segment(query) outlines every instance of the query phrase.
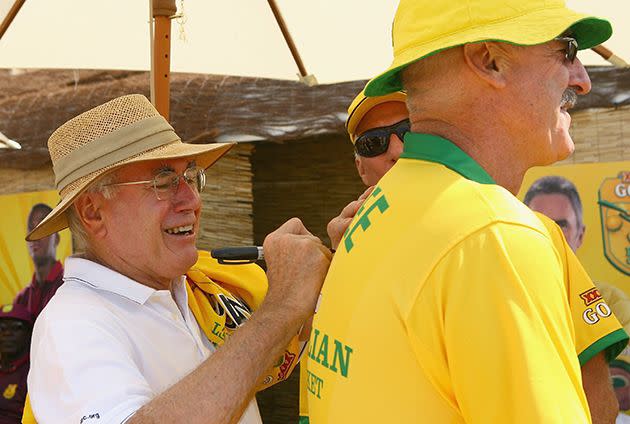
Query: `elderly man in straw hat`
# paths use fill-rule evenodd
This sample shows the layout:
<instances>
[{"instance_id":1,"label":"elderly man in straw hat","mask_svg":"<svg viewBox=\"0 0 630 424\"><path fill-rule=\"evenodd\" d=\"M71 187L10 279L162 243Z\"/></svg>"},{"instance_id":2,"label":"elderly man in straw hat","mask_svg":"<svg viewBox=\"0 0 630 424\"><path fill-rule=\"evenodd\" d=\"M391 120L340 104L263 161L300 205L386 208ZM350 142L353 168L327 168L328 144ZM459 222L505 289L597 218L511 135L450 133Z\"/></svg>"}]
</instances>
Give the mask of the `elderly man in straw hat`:
<instances>
[{"instance_id":1,"label":"elderly man in straw hat","mask_svg":"<svg viewBox=\"0 0 630 424\"><path fill-rule=\"evenodd\" d=\"M84 243L84 255L66 259L65 282L37 320L32 343L32 365L28 383L33 412L39 423L166 422L197 423L261 423L253 395L260 376L276 359L312 313L330 258L330 252L294 218L266 238L264 245L268 267L269 291L258 311L217 350L203 334L188 305L184 274L196 262L198 254L195 246L201 207L199 193L205 185L205 170L230 149L230 144L185 145L143 95L123 96L88 111L65 123L50 136L49 149L62 202L27 236L30 241L67 227Z\"/></svg>"},{"instance_id":2,"label":"elderly man in straw hat","mask_svg":"<svg viewBox=\"0 0 630 424\"><path fill-rule=\"evenodd\" d=\"M583 390L576 351L581 349L573 324L583 317L569 308L569 272L585 273L580 267L568 267L566 254L554 247L554 238L562 235L558 227L534 213L514 197L528 167L550 164L568 156L573 150L567 110L574 104L576 95L590 91L590 79L575 53L604 41L612 34L609 22L569 11L561 0L467 0L445 3L415 0L401 0L393 25L394 61L390 68L367 84L366 96L378 96L406 88L412 131L406 135L401 158L382 179L359 210L341 242L323 288L321 304L313 324L308 355L309 409L312 422L543 423L591 423L588 403ZM627 335L621 329L607 336L616 347L606 352L612 357L627 344ZM594 300L585 294L582 303Z\"/></svg>"}]
</instances>

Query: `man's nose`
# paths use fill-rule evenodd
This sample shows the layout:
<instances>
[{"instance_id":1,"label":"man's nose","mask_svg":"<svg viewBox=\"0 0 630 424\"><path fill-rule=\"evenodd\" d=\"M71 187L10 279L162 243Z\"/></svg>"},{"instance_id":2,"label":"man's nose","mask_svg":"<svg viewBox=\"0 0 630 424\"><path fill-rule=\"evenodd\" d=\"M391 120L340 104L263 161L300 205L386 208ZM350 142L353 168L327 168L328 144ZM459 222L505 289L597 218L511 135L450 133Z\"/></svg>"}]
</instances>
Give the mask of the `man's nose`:
<instances>
[{"instance_id":1,"label":"man's nose","mask_svg":"<svg viewBox=\"0 0 630 424\"><path fill-rule=\"evenodd\" d=\"M201 204L200 194L198 190L190 184L186 182L184 178L180 177L176 191L173 197L173 201L178 209L189 209L194 210L200 208Z\"/></svg>"},{"instance_id":2,"label":"man's nose","mask_svg":"<svg viewBox=\"0 0 630 424\"><path fill-rule=\"evenodd\" d=\"M575 89L577 94L584 95L591 91L591 81L586 70L584 66L578 58L576 58L569 68L570 73L569 86Z\"/></svg>"}]
</instances>

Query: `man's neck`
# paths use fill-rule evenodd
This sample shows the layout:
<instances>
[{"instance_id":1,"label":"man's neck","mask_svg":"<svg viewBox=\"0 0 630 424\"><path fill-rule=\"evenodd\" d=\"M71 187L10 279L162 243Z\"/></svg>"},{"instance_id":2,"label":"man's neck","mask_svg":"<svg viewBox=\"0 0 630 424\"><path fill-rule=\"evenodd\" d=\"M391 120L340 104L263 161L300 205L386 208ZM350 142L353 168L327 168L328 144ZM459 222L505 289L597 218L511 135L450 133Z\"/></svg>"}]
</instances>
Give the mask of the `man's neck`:
<instances>
[{"instance_id":1,"label":"man's neck","mask_svg":"<svg viewBox=\"0 0 630 424\"><path fill-rule=\"evenodd\" d=\"M159 280L151 278L147 275L134 267L129 263L114 255L110 255L109 259L105 259L105 255L101 255L90 250L89 250L79 256L97 263L103 266L119 273L139 283L156 290L171 290L172 280L163 279Z\"/></svg>"},{"instance_id":2,"label":"man's neck","mask_svg":"<svg viewBox=\"0 0 630 424\"><path fill-rule=\"evenodd\" d=\"M47 278L55 264L56 260L53 258L42 264L36 265L35 270L35 280L36 284L41 285L45 283Z\"/></svg>"},{"instance_id":3,"label":"man's neck","mask_svg":"<svg viewBox=\"0 0 630 424\"><path fill-rule=\"evenodd\" d=\"M528 167L520 163L511 148L512 144L507 136L497 129L489 122L484 125L476 122L469 128L447 122L442 120L423 119L412 121L412 132L437 135L449 140L465 152L483 168L493 179L499 185L516 195L519 190Z\"/></svg>"}]
</instances>

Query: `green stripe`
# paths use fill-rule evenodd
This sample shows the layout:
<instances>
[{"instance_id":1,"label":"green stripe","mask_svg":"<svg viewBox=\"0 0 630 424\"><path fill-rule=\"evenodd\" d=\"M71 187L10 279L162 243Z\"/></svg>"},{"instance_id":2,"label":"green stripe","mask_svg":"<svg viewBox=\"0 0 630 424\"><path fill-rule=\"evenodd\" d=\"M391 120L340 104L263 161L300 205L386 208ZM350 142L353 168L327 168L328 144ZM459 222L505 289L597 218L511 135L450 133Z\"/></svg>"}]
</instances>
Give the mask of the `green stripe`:
<instances>
[{"instance_id":1,"label":"green stripe","mask_svg":"<svg viewBox=\"0 0 630 424\"><path fill-rule=\"evenodd\" d=\"M307 416L301 416L300 415L298 424L309 424L309 417Z\"/></svg>"},{"instance_id":2,"label":"green stripe","mask_svg":"<svg viewBox=\"0 0 630 424\"><path fill-rule=\"evenodd\" d=\"M609 362L616 358L628 344L628 334L623 329L619 329L598 340L592 344L578 355L580 366L582 366L600 352L605 351L605 357L607 362Z\"/></svg>"},{"instance_id":3,"label":"green stripe","mask_svg":"<svg viewBox=\"0 0 630 424\"><path fill-rule=\"evenodd\" d=\"M466 153L450 141L444 138L434 135L409 132L405 136L403 151L400 158L423 160L439 163L469 179L482 184L496 184L492 177L473 159Z\"/></svg>"}]
</instances>

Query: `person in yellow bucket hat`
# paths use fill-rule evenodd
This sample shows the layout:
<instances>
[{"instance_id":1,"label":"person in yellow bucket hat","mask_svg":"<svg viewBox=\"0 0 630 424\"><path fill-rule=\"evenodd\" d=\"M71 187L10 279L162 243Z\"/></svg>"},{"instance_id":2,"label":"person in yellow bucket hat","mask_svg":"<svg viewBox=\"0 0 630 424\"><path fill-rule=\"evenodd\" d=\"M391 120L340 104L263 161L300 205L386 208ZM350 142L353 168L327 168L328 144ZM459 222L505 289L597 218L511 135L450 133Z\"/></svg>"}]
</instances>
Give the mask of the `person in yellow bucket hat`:
<instances>
[{"instance_id":1,"label":"person in yellow bucket hat","mask_svg":"<svg viewBox=\"0 0 630 424\"><path fill-rule=\"evenodd\" d=\"M400 91L383 96L367 98L362 90L350 104L346 124L350 140L355 146L355 160L359 174L366 185L373 185L380 180L396 161L402 152L402 141L400 135L396 133L396 123L409 119L405 104L406 94ZM574 324L576 336L579 346L577 352L581 367L583 386L588 402L593 422L607 422L617 408L607 373L606 350L617 350L616 341L608 336L621 328L615 320L602 320L585 322L581 317L590 308L584 304L580 295L593 289L593 282L583 273L569 272L571 261L578 261L574 255L567 255L568 265L566 272L570 280L569 304L572 312L576 317ZM548 213L547 209L538 209L538 205L530 205L531 201L538 200L538 194L551 193L562 193L570 199L575 210L574 223L568 225L574 225L583 232L583 224L581 218L581 204L579 196L570 182L554 181L543 179L532 185L524 201L530 208L543 214ZM352 202L328 224L328 234L334 249L366 196L365 192L358 200ZM574 250L577 246L573 244L578 238L566 232L566 226L561 226L565 239L555 230L554 245L559 252ZM301 367L300 417L303 423L308 422L307 385L306 367ZM555 226L547 217L540 215L541 220L551 227ZM591 310L600 303L605 303L604 298L591 305ZM366 158L361 155L360 151L367 151L372 154ZM375 179L366 181L365 174ZM358 140L366 146L356 146ZM557 221L558 216L554 215L550 217Z\"/></svg>"},{"instance_id":2,"label":"person in yellow bucket hat","mask_svg":"<svg viewBox=\"0 0 630 424\"><path fill-rule=\"evenodd\" d=\"M595 288L567 245L558 226L531 211L514 196L528 167L550 164L569 155L574 147L568 132L570 118L567 112L578 96L591 90L588 75L576 56L577 50L604 42L612 33L608 22L572 12L559 1L502 1L474 0L445 3L402 0L393 25L394 62L390 68L367 84L366 96L384 95L405 89L412 131L406 134L401 157L368 196L344 234L323 287L322 298L310 338L307 373L310 422L478 422L543 423L591 422L588 403L581 385L580 364L575 354L585 348L575 334L573 323L577 318L569 308L570 274L590 284L580 302L598 302ZM608 361L624 348L628 337L611 313L604 317L618 328L606 337ZM556 248L559 239L565 248Z\"/></svg>"},{"instance_id":3,"label":"person in yellow bucket hat","mask_svg":"<svg viewBox=\"0 0 630 424\"><path fill-rule=\"evenodd\" d=\"M201 196L206 180L205 171L233 146L222 143L202 145L184 144L171 127L143 95L121 96L76 116L57 129L47 141L61 201L26 237L32 241L69 226L82 253L65 259L64 282L38 318L33 331L25 422L103 422L262 423L254 397L256 391L285 378L295 364L298 352L285 350L312 314L332 253L294 217L264 239L267 273L254 266L237 269L219 266L206 252L198 253L195 243L200 230Z\"/></svg>"}]
</instances>

